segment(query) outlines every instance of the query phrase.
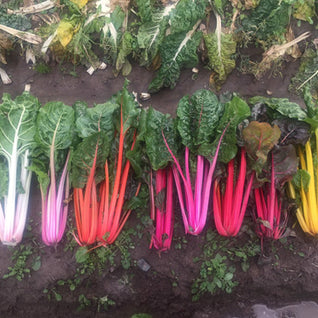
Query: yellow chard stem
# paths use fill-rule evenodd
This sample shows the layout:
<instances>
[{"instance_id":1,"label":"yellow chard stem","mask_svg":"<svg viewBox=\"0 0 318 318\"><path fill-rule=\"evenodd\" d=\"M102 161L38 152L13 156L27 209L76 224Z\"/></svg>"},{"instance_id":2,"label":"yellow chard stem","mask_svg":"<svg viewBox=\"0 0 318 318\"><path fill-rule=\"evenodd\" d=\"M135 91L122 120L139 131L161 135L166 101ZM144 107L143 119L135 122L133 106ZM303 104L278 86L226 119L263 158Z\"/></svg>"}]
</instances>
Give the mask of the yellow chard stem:
<instances>
[{"instance_id":1,"label":"yellow chard stem","mask_svg":"<svg viewBox=\"0 0 318 318\"><path fill-rule=\"evenodd\" d=\"M309 207L309 215L310 225L311 231L316 232L318 231L318 220L317 209L316 198L315 181L315 177L313 163L312 153L310 143L310 141L308 141L305 146L306 154L307 170L310 175L310 179L309 186L307 194L308 203Z\"/></svg>"}]
</instances>

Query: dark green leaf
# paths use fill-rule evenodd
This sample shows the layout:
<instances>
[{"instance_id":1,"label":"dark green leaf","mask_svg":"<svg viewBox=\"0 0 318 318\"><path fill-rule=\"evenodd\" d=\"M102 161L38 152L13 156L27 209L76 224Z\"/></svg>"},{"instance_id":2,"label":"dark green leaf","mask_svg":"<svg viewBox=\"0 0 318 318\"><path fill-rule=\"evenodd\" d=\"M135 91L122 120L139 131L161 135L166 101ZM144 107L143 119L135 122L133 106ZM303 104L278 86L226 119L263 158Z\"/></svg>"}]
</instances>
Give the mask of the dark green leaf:
<instances>
[{"instance_id":1,"label":"dark green leaf","mask_svg":"<svg viewBox=\"0 0 318 318\"><path fill-rule=\"evenodd\" d=\"M177 110L177 125L183 144L189 148L192 152L197 153L199 147L205 147L205 145L210 145L212 141L211 139L219 122L219 119L222 113L223 108L216 95L210 91L206 90L198 90L190 97L185 95L179 102ZM206 154L209 151L205 151Z\"/></svg>"},{"instance_id":2,"label":"dark green leaf","mask_svg":"<svg viewBox=\"0 0 318 318\"><path fill-rule=\"evenodd\" d=\"M159 49L162 64L156 76L149 85L149 92L153 93L159 91L163 87L167 87L174 88L178 79L179 79L182 68L190 68L196 66L198 62L197 49L201 39L202 33L191 30L192 31L172 34L166 36Z\"/></svg>"},{"instance_id":3,"label":"dark green leaf","mask_svg":"<svg viewBox=\"0 0 318 318\"><path fill-rule=\"evenodd\" d=\"M87 181L88 176L92 167L94 159L96 147L97 147L97 158L96 165L95 180L96 184L103 180L105 176L104 173L104 166L108 155L110 150L110 144L107 136L105 132L100 132L92 135L84 139L76 148L74 152L72 163L72 172L71 176L73 187L78 188L83 188Z\"/></svg>"}]
</instances>

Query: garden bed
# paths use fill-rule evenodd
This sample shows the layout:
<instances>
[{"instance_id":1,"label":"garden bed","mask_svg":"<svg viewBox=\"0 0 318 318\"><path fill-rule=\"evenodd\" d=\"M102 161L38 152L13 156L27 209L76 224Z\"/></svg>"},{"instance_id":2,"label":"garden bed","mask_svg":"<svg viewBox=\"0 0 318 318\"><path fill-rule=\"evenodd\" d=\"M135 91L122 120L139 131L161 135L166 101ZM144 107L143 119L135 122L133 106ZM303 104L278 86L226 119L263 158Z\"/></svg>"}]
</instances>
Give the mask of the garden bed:
<instances>
[{"instance_id":1,"label":"garden bed","mask_svg":"<svg viewBox=\"0 0 318 318\"><path fill-rule=\"evenodd\" d=\"M91 252L88 260L78 259L77 248L71 233L70 222L65 236L56 249L43 246L40 237L41 204L39 189L34 177L31 193L27 231L22 243L14 248L0 246L0 276L13 275L1 280L0 299L0 314L7 317L63 317L70 314L77 317L105 317L130 317L134 314L147 313L153 317L252 317L251 305L261 303L276 307L304 300L318 300L318 263L317 240L304 234L297 224L294 216L289 217L289 225L292 229L291 235L278 241L265 241L263 255L260 251L260 241L252 231L253 227L249 212L240 235L234 239L224 239L216 234L212 220L208 218L207 229L198 237L184 235L180 212L176 211L175 233L170 251L161 253L149 248L151 228L145 211L134 211L118 241L113 248L100 248ZM41 103L58 100L70 105L78 100L84 100L91 106L106 100L123 86L124 77L114 78L111 67L96 72L93 76L88 75L83 67L74 68L70 65L50 64L51 71L47 74L39 74L13 51L8 58L7 71L13 80L13 84L0 87L0 94L8 91L13 97L22 93L26 84L31 84L31 93L39 98ZM265 77L259 82L250 75L243 75L234 70L221 90L238 92L241 96L270 95L277 97L288 97L293 101L301 103L300 97L288 93L288 86L298 67L298 62L284 64L280 77ZM183 71L175 90L165 89L142 104L174 115L179 98L200 88L208 88L208 71L200 67L197 78L193 80L191 70ZM216 288L213 295L206 293L195 301L194 281L200 285L209 265L201 265L217 256L222 256L217 266L213 267L213 275L218 275L217 268L224 268L227 272L235 268L234 276L222 282L220 288L211 285L205 288ZM146 91L152 74L144 69L134 65L133 72L127 77L130 81L129 90L139 93ZM144 272L143 261L151 268ZM72 208L69 214L72 220L74 213Z\"/></svg>"}]
</instances>

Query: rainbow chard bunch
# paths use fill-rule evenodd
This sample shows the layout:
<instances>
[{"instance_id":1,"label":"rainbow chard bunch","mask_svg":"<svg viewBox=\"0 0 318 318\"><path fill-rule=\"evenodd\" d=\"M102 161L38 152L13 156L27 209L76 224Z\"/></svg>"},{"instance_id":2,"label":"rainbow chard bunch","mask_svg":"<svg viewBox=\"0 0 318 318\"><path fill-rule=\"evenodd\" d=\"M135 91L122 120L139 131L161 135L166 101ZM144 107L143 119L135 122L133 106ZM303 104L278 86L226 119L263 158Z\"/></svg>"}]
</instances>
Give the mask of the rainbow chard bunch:
<instances>
[{"instance_id":1,"label":"rainbow chard bunch","mask_svg":"<svg viewBox=\"0 0 318 318\"><path fill-rule=\"evenodd\" d=\"M127 155L132 164L137 178L145 182L148 186L150 202L150 217L153 222L154 228L152 232L150 247L153 247L161 252L170 249L173 235L174 215L173 192L173 175L171 165L172 159L168 150L165 145L162 133L174 151L177 152L176 131L174 122L170 115L162 113L150 107L148 110L143 110L140 117L137 140L135 149Z\"/></svg>"},{"instance_id":2,"label":"rainbow chard bunch","mask_svg":"<svg viewBox=\"0 0 318 318\"><path fill-rule=\"evenodd\" d=\"M68 201L70 187L69 180L68 165L70 157L70 147L72 143L74 134L74 112L72 108L60 102L49 102L40 109L36 123L35 147L33 151L31 168L37 175L40 186L42 205L42 239L45 244L49 246L54 246L61 240L64 233L67 219L68 209Z\"/></svg>"},{"instance_id":3,"label":"rainbow chard bunch","mask_svg":"<svg viewBox=\"0 0 318 318\"><path fill-rule=\"evenodd\" d=\"M0 239L3 244L10 245L15 245L22 240L26 219L29 197L32 172L28 168L30 164L30 154L34 143L35 125L35 121L40 104L36 98L27 93L24 93L13 101L7 93L3 95L3 102L0 106Z\"/></svg>"},{"instance_id":4,"label":"rainbow chard bunch","mask_svg":"<svg viewBox=\"0 0 318 318\"><path fill-rule=\"evenodd\" d=\"M126 190L130 167L130 163L125 157L125 152L133 149L135 142L135 125L139 111L132 95L125 88L104 104L100 104L90 108L80 102L75 105L76 125L79 136L82 140L76 147L72 164L72 180L74 188L74 205L78 236L76 238L80 245L89 245L95 243L101 245L112 244L115 240L126 222L131 210L124 210Z\"/></svg>"},{"instance_id":5,"label":"rainbow chard bunch","mask_svg":"<svg viewBox=\"0 0 318 318\"><path fill-rule=\"evenodd\" d=\"M314 136L303 145L299 144L297 148L300 163L297 173L291 182L289 182L289 194L291 198L296 199L298 206L296 215L300 225L304 232L314 236L318 234L318 158L317 160L318 152L318 105L314 103L308 88L305 88L305 100L307 108L307 117L303 120L311 126L311 131Z\"/></svg>"},{"instance_id":6,"label":"rainbow chard bunch","mask_svg":"<svg viewBox=\"0 0 318 318\"><path fill-rule=\"evenodd\" d=\"M227 176L224 194L221 191L221 176L215 179L213 193L213 209L216 228L219 234L225 236L236 236L238 233L241 227L245 213L248 201L252 187L254 178L254 172L247 179L246 151L242 147L240 157L239 172L235 171L236 160L233 157L227 165ZM234 179L237 174L237 180Z\"/></svg>"},{"instance_id":7,"label":"rainbow chard bunch","mask_svg":"<svg viewBox=\"0 0 318 318\"><path fill-rule=\"evenodd\" d=\"M267 237L275 239L281 238L285 231L287 224L287 210L282 206L283 188L286 182L292 178L296 171L297 167L297 158L294 146L290 144L285 145L278 144L281 136L281 131L277 125L272 125L253 121L242 131L246 149L250 157L253 161L252 167L254 170L253 174L257 177L257 181L254 191L254 195L256 210L254 214L257 222L257 233L262 238Z\"/></svg>"},{"instance_id":8,"label":"rainbow chard bunch","mask_svg":"<svg viewBox=\"0 0 318 318\"><path fill-rule=\"evenodd\" d=\"M182 143L185 147L184 164L184 169L182 169L179 161L170 148L169 143L165 141L168 149L175 163L173 167L173 172L185 229L185 232L195 235L200 234L206 223L207 216L210 200L210 195L213 175L218 157L222 162L227 162L235 156L237 151L236 140L236 130L239 123L244 119L249 116L250 112L248 105L242 100L236 96L231 100L225 104L220 102L216 96L212 92L205 90L199 90L192 95L192 97L186 96L181 99L178 105L177 114L177 128L181 137Z\"/></svg>"}]
</instances>

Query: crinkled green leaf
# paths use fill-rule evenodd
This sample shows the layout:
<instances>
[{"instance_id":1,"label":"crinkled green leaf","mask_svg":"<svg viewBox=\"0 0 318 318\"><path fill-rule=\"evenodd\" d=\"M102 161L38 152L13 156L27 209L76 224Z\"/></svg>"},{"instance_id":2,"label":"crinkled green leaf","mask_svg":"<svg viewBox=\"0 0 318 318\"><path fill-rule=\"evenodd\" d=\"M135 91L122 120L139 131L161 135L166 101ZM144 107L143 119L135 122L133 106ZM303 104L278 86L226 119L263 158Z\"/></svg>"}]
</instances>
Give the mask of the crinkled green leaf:
<instances>
[{"instance_id":1,"label":"crinkled green leaf","mask_svg":"<svg viewBox=\"0 0 318 318\"><path fill-rule=\"evenodd\" d=\"M104 26L100 29L102 29L101 38L101 42L104 49L107 54L111 59L114 64L117 58L118 52L120 46L122 35L122 28L125 17L125 13L123 11L120 6L116 6L112 12L110 13L110 17L103 17L98 19L104 19Z\"/></svg>"},{"instance_id":2,"label":"crinkled green leaf","mask_svg":"<svg viewBox=\"0 0 318 318\"><path fill-rule=\"evenodd\" d=\"M300 107L297 103L291 102L286 98L271 98L259 96L256 96L249 99L249 103L252 104L264 104L273 110L282 115L289 118L292 118L300 120L304 120L307 116L306 112Z\"/></svg>"},{"instance_id":3,"label":"crinkled green leaf","mask_svg":"<svg viewBox=\"0 0 318 318\"><path fill-rule=\"evenodd\" d=\"M110 150L110 143L107 136L106 132L97 132L84 139L76 148L73 155L72 162L72 171L71 178L72 184L74 188L82 188L86 185L88 176L89 176L91 168L93 164L96 146L98 147L97 155L96 168L95 179L96 185L105 178L104 169L105 162Z\"/></svg>"},{"instance_id":4,"label":"crinkled green leaf","mask_svg":"<svg viewBox=\"0 0 318 318\"><path fill-rule=\"evenodd\" d=\"M140 50L140 58L139 58L141 66L150 66L154 59L157 55L159 51L159 47L161 43L165 36L166 28L167 30L169 20L169 16L165 14L165 10L153 14L153 19L142 24L138 30L137 39L138 46Z\"/></svg>"},{"instance_id":5,"label":"crinkled green leaf","mask_svg":"<svg viewBox=\"0 0 318 318\"><path fill-rule=\"evenodd\" d=\"M309 46L305 51L302 56L300 61L301 61L297 74L292 78L291 84L289 88L298 93L306 94L306 90L311 93L311 94L315 100L318 100L318 50L313 48Z\"/></svg>"},{"instance_id":6,"label":"crinkled green leaf","mask_svg":"<svg viewBox=\"0 0 318 318\"><path fill-rule=\"evenodd\" d=\"M17 147L19 156L25 149L29 148L34 143L35 125L36 115L40 105L37 99L28 93L25 92L14 100L12 100L9 94L4 93L2 99L3 103L0 106L0 155L7 157L7 154L11 154L14 148ZM13 144L15 140L18 144Z\"/></svg>"},{"instance_id":7,"label":"crinkled green leaf","mask_svg":"<svg viewBox=\"0 0 318 318\"><path fill-rule=\"evenodd\" d=\"M48 155L51 148L53 146L55 150L60 150L69 148L72 143L74 132L74 110L70 107L61 102L47 102L39 111L37 119L37 130L35 138L37 143L41 145L42 148L46 150Z\"/></svg>"},{"instance_id":8,"label":"crinkled green leaf","mask_svg":"<svg viewBox=\"0 0 318 318\"><path fill-rule=\"evenodd\" d=\"M152 108L150 108L147 113L146 130L145 138L146 146L146 152L149 158L153 170L157 170L165 167L172 159L170 154L164 142L162 134L163 133L171 150L176 154L176 132L173 120L170 115L162 113Z\"/></svg>"},{"instance_id":9,"label":"crinkled green leaf","mask_svg":"<svg viewBox=\"0 0 318 318\"><path fill-rule=\"evenodd\" d=\"M261 122L252 121L242 132L245 148L250 157L254 160L253 167L259 174L261 172L262 168L266 162L269 151L276 145L280 137L281 133L278 126L274 125L273 127L269 124L264 122L260 123Z\"/></svg>"},{"instance_id":10,"label":"crinkled green leaf","mask_svg":"<svg viewBox=\"0 0 318 318\"><path fill-rule=\"evenodd\" d=\"M234 96L232 100L228 102L224 105L224 112L222 116L218 122L218 126L214 138L213 149L215 149L222 133L225 127L227 126L227 129L222 141L219 152L218 159L221 162L227 163L236 156L237 150L237 137L236 131L239 124L245 119L250 116L250 109L246 102L237 96Z\"/></svg>"},{"instance_id":11,"label":"crinkled green leaf","mask_svg":"<svg viewBox=\"0 0 318 318\"><path fill-rule=\"evenodd\" d=\"M152 1L150 0L136 0L136 2L138 9L138 13L142 23L149 22L151 21L153 17L152 16Z\"/></svg>"},{"instance_id":12,"label":"crinkled green leaf","mask_svg":"<svg viewBox=\"0 0 318 318\"><path fill-rule=\"evenodd\" d=\"M48 172L50 168L49 165L50 152L52 147L54 153L54 168L57 174L64 166L67 153L72 143L74 135L74 110L61 102L49 102L40 109L36 122L36 129L35 140L36 144L32 154L32 165L30 169L36 173L40 184L43 190L46 189L49 183L49 179Z\"/></svg>"},{"instance_id":13,"label":"crinkled green leaf","mask_svg":"<svg viewBox=\"0 0 318 318\"><path fill-rule=\"evenodd\" d=\"M34 144L35 124L37 113L40 106L39 101L29 93L25 92L14 100L12 100L9 94L4 93L2 97L2 104L0 104L0 167L1 171L0 176L0 198L8 193L9 182L15 182L17 193L23 193L24 191L20 182L21 166L22 157L26 151L31 151ZM16 171L13 171L13 165L10 171L8 167L12 165L16 162Z\"/></svg>"},{"instance_id":14,"label":"crinkled green leaf","mask_svg":"<svg viewBox=\"0 0 318 318\"><path fill-rule=\"evenodd\" d=\"M153 93L159 91L163 87L167 87L174 88L178 79L179 79L182 68L190 68L196 66L198 62L198 57L196 51L201 39L202 33L192 30L187 33L183 32L169 35L165 38L161 45L159 50L162 64L154 79L152 81L149 86L149 92Z\"/></svg>"},{"instance_id":15,"label":"crinkled green leaf","mask_svg":"<svg viewBox=\"0 0 318 318\"><path fill-rule=\"evenodd\" d=\"M281 37L286 31L288 23L289 25L291 4L287 1L277 0L262 0L257 7L253 10L242 20L242 24L245 35L246 34L255 41L260 42L266 47L271 45L271 43Z\"/></svg>"},{"instance_id":16,"label":"crinkled green leaf","mask_svg":"<svg viewBox=\"0 0 318 318\"><path fill-rule=\"evenodd\" d=\"M127 59L128 55L132 53L134 45L134 39L130 32L126 31L123 35L121 41L117 58L116 63L116 73L118 73L122 70L124 69L123 75L125 76L129 75L129 72L131 71L131 67L127 69L128 65L130 65L129 61Z\"/></svg>"},{"instance_id":17,"label":"crinkled green leaf","mask_svg":"<svg viewBox=\"0 0 318 318\"><path fill-rule=\"evenodd\" d=\"M214 93L208 90L203 90L203 89L195 92L191 97L185 96L179 101L177 111L177 125L183 144L189 148L192 152L197 153L199 148L211 144L212 140L211 140L219 121L219 119L223 111L223 107Z\"/></svg>"},{"instance_id":18,"label":"crinkled green leaf","mask_svg":"<svg viewBox=\"0 0 318 318\"><path fill-rule=\"evenodd\" d=\"M124 132L128 131L130 127L131 128L138 128L138 121L137 119L140 113L140 109L139 105L135 99L134 95L128 91L127 87L128 85L128 81L126 81L122 90L120 90L117 94L113 95L109 102L117 103L118 107L114 113L114 121L116 129L119 133L120 129L120 112L122 107L123 124L123 128Z\"/></svg>"},{"instance_id":19,"label":"crinkled green leaf","mask_svg":"<svg viewBox=\"0 0 318 318\"><path fill-rule=\"evenodd\" d=\"M180 0L177 5L175 10L171 13L170 24L171 34L179 33L180 32L189 31L196 24L198 20L202 20L205 16L205 12L208 2L207 0L195 0L197 1L189 0Z\"/></svg>"},{"instance_id":20,"label":"crinkled green leaf","mask_svg":"<svg viewBox=\"0 0 318 318\"><path fill-rule=\"evenodd\" d=\"M207 52L209 60L208 67L216 73L213 80L218 89L222 83L223 84L227 77L232 71L235 67L235 58L233 57L236 51L236 43L233 38L233 34L229 34L221 33L221 48L218 47L218 39L216 33L210 33L204 36L205 44L207 48Z\"/></svg>"},{"instance_id":21,"label":"crinkled green leaf","mask_svg":"<svg viewBox=\"0 0 318 318\"><path fill-rule=\"evenodd\" d=\"M76 130L79 136L83 138L90 136L100 130L104 131L109 139L109 140L113 140L114 132L115 128L113 122L113 117L114 111L118 109L119 105L111 101L101 104L96 104L93 108L88 108L86 103L80 102L76 102L73 106L75 112L75 116Z\"/></svg>"}]
</instances>

